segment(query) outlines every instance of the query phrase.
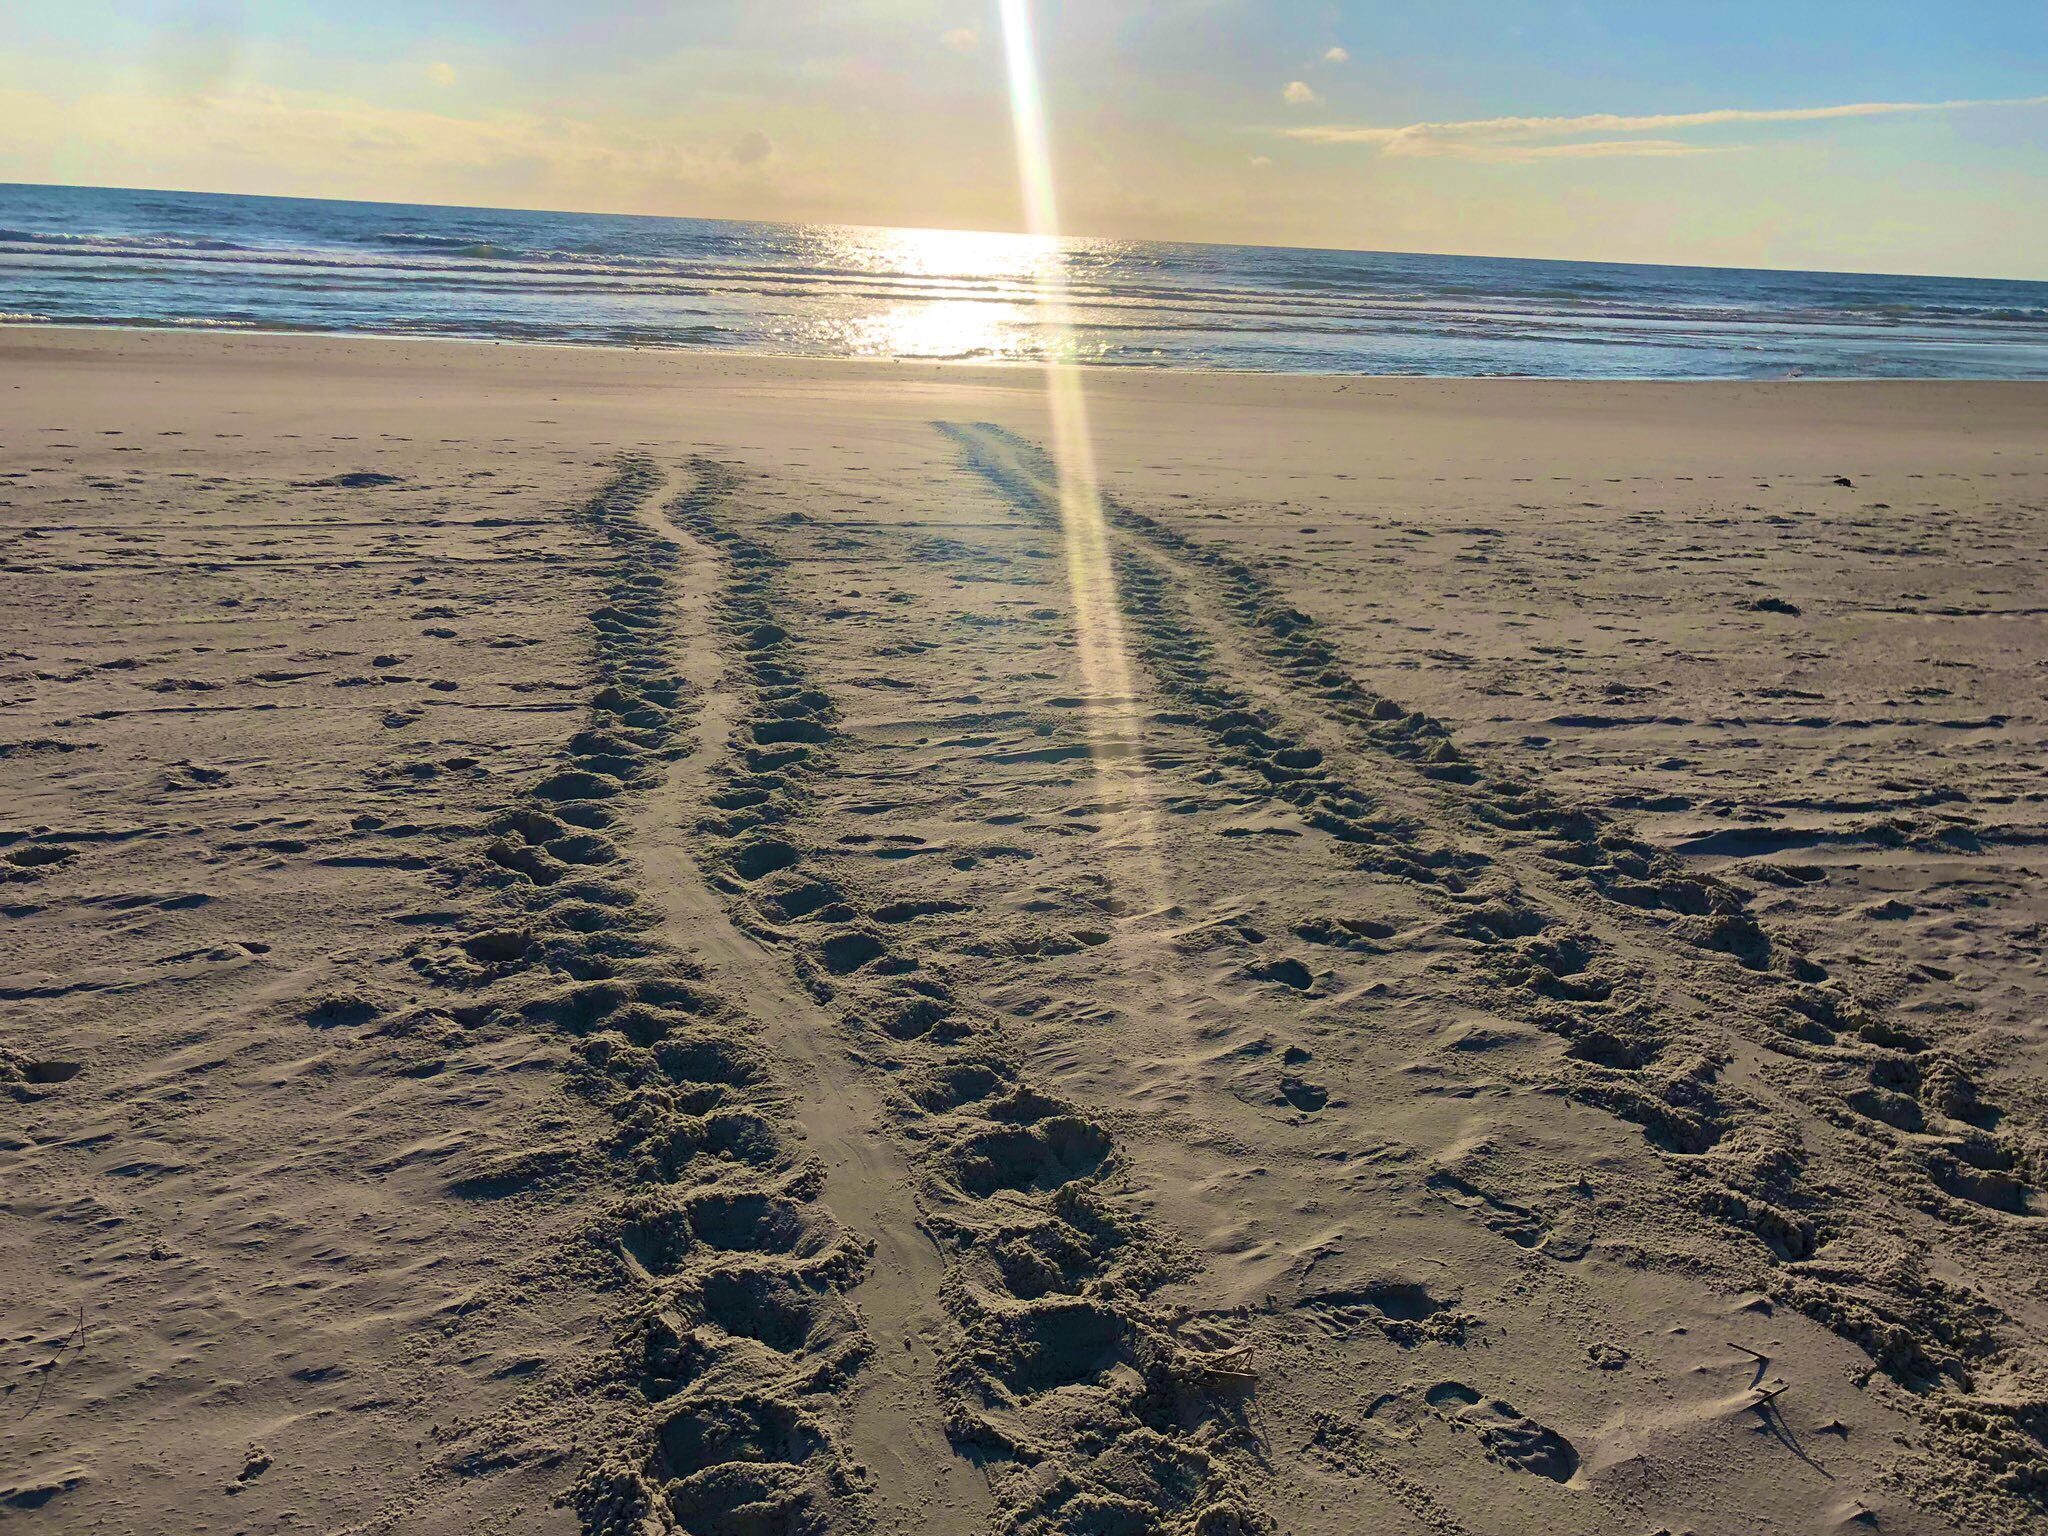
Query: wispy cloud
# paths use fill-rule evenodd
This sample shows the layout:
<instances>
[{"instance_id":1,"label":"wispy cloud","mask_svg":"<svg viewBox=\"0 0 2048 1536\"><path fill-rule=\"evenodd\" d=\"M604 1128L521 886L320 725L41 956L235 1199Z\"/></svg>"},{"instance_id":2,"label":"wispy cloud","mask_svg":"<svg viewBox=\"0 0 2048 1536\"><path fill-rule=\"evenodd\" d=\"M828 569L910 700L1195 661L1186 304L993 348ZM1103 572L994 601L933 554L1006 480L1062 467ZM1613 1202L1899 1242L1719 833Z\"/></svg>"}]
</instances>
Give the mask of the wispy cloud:
<instances>
[{"instance_id":1,"label":"wispy cloud","mask_svg":"<svg viewBox=\"0 0 2048 1536\"><path fill-rule=\"evenodd\" d=\"M1757 109L1728 108L1693 112L1628 115L1608 113L1549 117L1512 116L1449 122L1421 122L1398 126L1310 125L1277 129L1285 137L1311 143L1373 146L1387 156L1452 156L1501 160L1614 156L1666 156L1714 152L1727 146L1698 145L1674 138L1588 139L1587 135L1663 133L1736 125L1791 123L2048 105L2048 95L2023 98L1969 99L1928 102L1867 102L1808 107Z\"/></svg>"},{"instance_id":2,"label":"wispy cloud","mask_svg":"<svg viewBox=\"0 0 2048 1536\"><path fill-rule=\"evenodd\" d=\"M1499 161L1516 161L1567 158L1597 158L1620 157L1657 158L1718 154L1748 147L1739 145L1702 145L1674 139L1575 140L1551 144L1473 144L1447 145L1428 152Z\"/></svg>"},{"instance_id":3,"label":"wispy cloud","mask_svg":"<svg viewBox=\"0 0 2048 1536\"><path fill-rule=\"evenodd\" d=\"M47 179L77 179L72 163L95 166L106 177L166 174L172 183L262 188L289 185L316 196L381 197L429 202L490 201L502 206L595 206L649 212L713 206L753 188L772 199L784 183L820 190L819 167L789 164L764 133L753 129L721 149L686 121L598 121L520 113L471 116L384 106L363 100L250 87L195 102L189 98L91 93L73 99L0 87L0 175L25 170ZM164 144L177 145L179 159L157 159Z\"/></svg>"},{"instance_id":4,"label":"wispy cloud","mask_svg":"<svg viewBox=\"0 0 2048 1536\"><path fill-rule=\"evenodd\" d=\"M1295 80L1288 83L1282 91L1282 97L1288 104L1299 105L1314 104L1320 100L1318 93L1305 81Z\"/></svg>"}]
</instances>

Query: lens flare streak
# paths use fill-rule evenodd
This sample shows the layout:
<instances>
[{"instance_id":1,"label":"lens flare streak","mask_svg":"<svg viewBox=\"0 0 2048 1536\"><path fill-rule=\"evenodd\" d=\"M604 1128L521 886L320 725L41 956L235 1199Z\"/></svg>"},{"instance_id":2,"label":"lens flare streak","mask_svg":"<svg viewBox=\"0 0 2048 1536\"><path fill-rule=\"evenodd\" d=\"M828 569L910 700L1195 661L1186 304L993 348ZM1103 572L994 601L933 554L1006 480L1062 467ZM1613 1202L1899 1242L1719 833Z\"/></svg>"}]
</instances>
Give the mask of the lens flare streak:
<instances>
[{"instance_id":1,"label":"lens flare streak","mask_svg":"<svg viewBox=\"0 0 2048 1536\"><path fill-rule=\"evenodd\" d=\"M1143 857L1154 903L1162 887L1155 823L1141 765L1120 775L1111 768L1115 758L1134 756L1141 733L1081 369L1071 361L1072 305L1062 261L1057 252L1036 271L1035 296L1045 338L1044 363L1054 484L1038 487L1058 512L1061 528L1098 794L1124 813L1128 834ZM1057 240L1059 224L1051 150L1028 0L999 0L1019 179L1027 230L1046 241Z\"/></svg>"}]
</instances>

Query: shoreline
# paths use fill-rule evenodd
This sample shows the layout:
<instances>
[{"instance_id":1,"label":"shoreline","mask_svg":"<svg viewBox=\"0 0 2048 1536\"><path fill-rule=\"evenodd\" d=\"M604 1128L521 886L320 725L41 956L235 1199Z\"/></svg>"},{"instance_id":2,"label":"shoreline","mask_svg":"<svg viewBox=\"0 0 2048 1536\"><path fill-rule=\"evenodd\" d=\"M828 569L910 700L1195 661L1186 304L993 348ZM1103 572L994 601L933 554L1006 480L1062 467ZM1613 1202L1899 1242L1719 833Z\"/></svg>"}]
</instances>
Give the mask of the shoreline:
<instances>
[{"instance_id":1,"label":"shoreline","mask_svg":"<svg viewBox=\"0 0 2048 1536\"><path fill-rule=\"evenodd\" d=\"M304 329L211 322L183 325L165 322L107 323L94 321L62 322L41 319L0 322L0 336L14 330L52 333L165 334L199 336L321 339L431 345L504 346L558 351L721 357L825 366L848 365L1043 372L1056 365L1077 368L1084 376L1120 374L1384 382L1522 382L1546 384L1639 385L1771 385L1775 384L2021 386L2048 384L2048 370L2037 376L1907 375L1879 377L1806 373L1767 376L1677 375L1490 374L1326 372L1245 368L1204 368L1136 363L1092 363L1054 365L1038 359L1003 362L949 358L828 356L686 345L664 345L459 335L415 335L392 332Z\"/></svg>"}]
</instances>

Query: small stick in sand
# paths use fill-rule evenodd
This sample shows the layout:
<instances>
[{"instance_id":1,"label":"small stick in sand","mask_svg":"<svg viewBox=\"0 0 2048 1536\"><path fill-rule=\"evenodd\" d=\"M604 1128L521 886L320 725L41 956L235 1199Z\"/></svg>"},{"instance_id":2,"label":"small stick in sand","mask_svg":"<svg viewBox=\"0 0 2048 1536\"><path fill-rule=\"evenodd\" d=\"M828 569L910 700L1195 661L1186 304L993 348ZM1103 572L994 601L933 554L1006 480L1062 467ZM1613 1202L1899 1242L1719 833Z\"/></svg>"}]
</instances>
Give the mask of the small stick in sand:
<instances>
[{"instance_id":1,"label":"small stick in sand","mask_svg":"<svg viewBox=\"0 0 2048 1536\"><path fill-rule=\"evenodd\" d=\"M75 1347L82 1352L86 1337L85 1304L81 1298L74 1328L59 1346L57 1353L37 1367L41 1377L35 1397L21 1416L23 1420L34 1414L40 1406L49 1384L68 1352Z\"/></svg>"},{"instance_id":2,"label":"small stick in sand","mask_svg":"<svg viewBox=\"0 0 2048 1536\"><path fill-rule=\"evenodd\" d=\"M1257 1380L1257 1371L1250 1366L1251 1344L1241 1344L1208 1356L1197 1357L1197 1367L1204 1376L1214 1381L1251 1382Z\"/></svg>"}]
</instances>

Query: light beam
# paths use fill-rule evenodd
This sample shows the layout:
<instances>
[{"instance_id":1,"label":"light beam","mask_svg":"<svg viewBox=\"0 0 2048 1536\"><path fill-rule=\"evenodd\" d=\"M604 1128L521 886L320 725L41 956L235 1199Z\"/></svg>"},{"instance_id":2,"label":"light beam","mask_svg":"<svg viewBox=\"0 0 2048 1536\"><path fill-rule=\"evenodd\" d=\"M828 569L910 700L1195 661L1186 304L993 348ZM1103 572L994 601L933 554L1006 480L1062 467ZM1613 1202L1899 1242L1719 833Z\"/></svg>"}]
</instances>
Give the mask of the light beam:
<instances>
[{"instance_id":1,"label":"light beam","mask_svg":"<svg viewBox=\"0 0 2048 1536\"><path fill-rule=\"evenodd\" d=\"M1127 833L1144 859L1148 904L1155 903L1162 885L1155 825L1140 754L1142 732L1089 420L1082 370L1074 361L1072 304L1062 254L1057 248L1037 273L1035 292L1042 334L1054 484L1039 488L1059 514L1098 794L1125 812ZM999 0L1020 189L1028 231L1051 243L1060 233L1053 164L1029 0ZM1111 766L1117 756L1133 759L1130 768L1119 774Z\"/></svg>"}]
</instances>

